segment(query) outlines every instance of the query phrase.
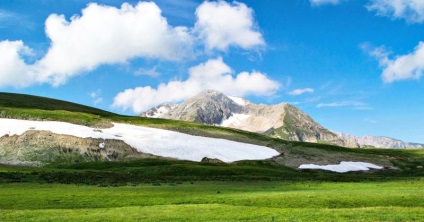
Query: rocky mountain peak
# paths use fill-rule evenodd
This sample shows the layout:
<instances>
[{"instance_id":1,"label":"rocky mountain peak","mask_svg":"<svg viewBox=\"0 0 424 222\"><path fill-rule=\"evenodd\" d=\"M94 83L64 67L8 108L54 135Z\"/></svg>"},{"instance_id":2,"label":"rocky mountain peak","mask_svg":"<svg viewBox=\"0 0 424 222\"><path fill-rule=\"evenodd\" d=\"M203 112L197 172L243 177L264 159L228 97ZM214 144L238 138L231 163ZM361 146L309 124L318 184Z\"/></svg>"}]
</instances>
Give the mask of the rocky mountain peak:
<instances>
[{"instance_id":1,"label":"rocky mountain peak","mask_svg":"<svg viewBox=\"0 0 424 222\"><path fill-rule=\"evenodd\" d=\"M161 116L161 118L175 119L179 120L190 121L206 124L215 125L219 125L226 119L230 118L232 115L232 113L239 113L243 112L244 108L235 102L224 94L218 91L212 90L206 90L187 100L173 109L167 113Z\"/></svg>"},{"instance_id":2,"label":"rocky mountain peak","mask_svg":"<svg viewBox=\"0 0 424 222\"><path fill-rule=\"evenodd\" d=\"M336 133L328 130L313 120L310 116L299 109L286 103L282 103L273 105L255 104L243 98L225 95L221 92L214 90L206 90L178 105L161 105L145 112L140 115L146 117L171 119L195 122L204 124L215 125L244 130L268 135L269 136L289 140L296 141L320 143L326 143L355 148L362 147L405 148L423 148L424 145L409 143L385 137L366 136L360 137L342 133Z\"/></svg>"},{"instance_id":3,"label":"rocky mountain peak","mask_svg":"<svg viewBox=\"0 0 424 222\"><path fill-rule=\"evenodd\" d=\"M341 141L337 136L312 120L308 115L295 107L284 103L273 105L255 104L243 98L226 95L216 90L205 90L165 113L157 117L163 118L189 121L212 125L217 125L265 134L275 137L291 140L300 141L317 142L323 140L329 141L340 145ZM147 116L145 113L141 116Z\"/></svg>"}]
</instances>

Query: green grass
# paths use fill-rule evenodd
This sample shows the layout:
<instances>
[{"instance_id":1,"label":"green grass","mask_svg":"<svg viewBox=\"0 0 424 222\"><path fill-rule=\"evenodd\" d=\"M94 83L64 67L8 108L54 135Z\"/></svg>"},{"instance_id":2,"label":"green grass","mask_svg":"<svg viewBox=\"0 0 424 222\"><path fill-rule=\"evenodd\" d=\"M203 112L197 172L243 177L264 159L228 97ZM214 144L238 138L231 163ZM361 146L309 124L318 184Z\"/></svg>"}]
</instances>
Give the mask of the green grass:
<instances>
[{"instance_id":1,"label":"green grass","mask_svg":"<svg viewBox=\"0 0 424 222\"><path fill-rule=\"evenodd\" d=\"M0 166L0 221L182 221L273 221L340 221L419 221L424 215L424 188L424 175L419 176L397 171L387 171L379 173L356 173L340 174L321 171L300 171L263 161L246 161L230 164L211 164L169 160L147 159L142 160L119 162L91 162L76 164L52 164L41 168Z\"/></svg>"},{"instance_id":2,"label":"green grass","mask_svg":"<svg viewBox=\"0 0 424 222\"><path fill-rule=\"evenodd\" d=\"M104 116L102 117L108 116L117 115L116 114L102 110L91 107L69 102L65 101L36 96L29 95L0 92L0 107L7 108L29 109L48 110L52 111L57 110L63 110L73 112L94 114L95 115Z\"/></svg>"},{"instance_id":3,"label":"green grass","mask_svg":"<svg viewBox=\"0 0 424 222\"><path fill-rule=\"evenodd\" d=\"M32 183L24 184L0 184L0 221L8 221L134 221L138 220L157 221L232 221L239 220L262 221L327 221L420 221L424 216L424 201L418 201L424 199L424 178L406 181L362 183L314 183L248 182L203 182L163 183L159 185L144 184L135 186L111 187L104 187Z\"/></svg>"}]
</instances>

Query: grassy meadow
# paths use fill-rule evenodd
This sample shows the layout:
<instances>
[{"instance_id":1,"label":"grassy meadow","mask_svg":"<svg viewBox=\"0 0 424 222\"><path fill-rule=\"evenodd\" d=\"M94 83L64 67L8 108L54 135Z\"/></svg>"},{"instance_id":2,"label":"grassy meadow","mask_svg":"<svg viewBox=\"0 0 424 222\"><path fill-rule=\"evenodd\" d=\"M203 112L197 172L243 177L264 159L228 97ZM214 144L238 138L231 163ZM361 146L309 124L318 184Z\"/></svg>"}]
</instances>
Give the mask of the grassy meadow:
<instances>
[{"instance_id":1,"label":"grassy meadow","mask_svg":"<svg viewBox=\"0 0 424 222\"><path fill-rule=\"evenodd\" d=\"M0 184L0 221L7 221L188 221L421 221L424 217L424 179L407 180L407 181L339 183L331 182L310 182L296 183L253 181L245 182L189 182L133 185L135 186L103 187L80 185L25 183Z\"/></svg>"},{"instance_id":2,"label":"grassy meadow","mask_svg":"<svg viewBox=\"0 0 424 222\"><path fill-rule=\"evenodd\" d=\"M147 159L127 162L91 162L76 164L54 164L42 167L22 167L0 166L0 221L228 221L423 221L424 212L424 176L414 175L406 176L392 172L352 173L342 174L311 170L299 171L294 169L269 165L261 161L251 161L229 164L216 164L181 161Z\"/></svg>"}]
</instances>

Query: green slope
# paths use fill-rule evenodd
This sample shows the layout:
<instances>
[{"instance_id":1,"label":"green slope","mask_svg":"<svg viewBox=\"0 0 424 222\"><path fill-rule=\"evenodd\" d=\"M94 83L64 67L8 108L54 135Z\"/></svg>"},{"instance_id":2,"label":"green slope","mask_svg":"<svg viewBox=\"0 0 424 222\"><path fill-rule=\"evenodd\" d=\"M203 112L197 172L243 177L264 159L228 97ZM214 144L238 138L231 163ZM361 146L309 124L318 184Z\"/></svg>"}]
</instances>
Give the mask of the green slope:
<instances>
[{"instance_id":1,"label":"green slope","mask_svg":"<svg viewBox=\"0 0 424 222\"><path fill-rule=\"evenodd\" d=\"M322 164L337 163L341 161L360 161L369 162L388 167L395 168L407 175L423 174L422 169L417 167L424 165L424 155L423 151L409 150L354 149L345 148L331 145L287 141L249 132L226 128L172 120L146 118L131 116L124 116L86 106L59 100L27 95L4 93L0 93L0 117L5 118L11 118L41 120L53 120L69 122L83 125L101 127L110 127L112 122L118 122L177 131L193 135L220 138L270 147L280 152L281 155L270 160L262 161L243 161L237 164L247 164L249 167L252 163L256 164L276 167L291 167L295 168L302 163L311 163ZM78 158L78 161L98 161L99 159L88 156L84 156L82 160ZM52 160L52 162L65 160L58 158ZM70 158L70 161L65 163L73 163L74 158ZM194 176L200 172L193 171Z\"/></svg>"},{"instance_id":2,"label":"green slope","mask_svg":"<svg viewBox=\"0 0 424 222\"><path fill-rule=\"evenodd\" d=\"M51 110L49 111L60 110L74 112L88 113L90 114L104 116L112 116L116 114L102 110L87 106L65 101L54 99L36 96L21 94L8 93L0 92L0 108L9 108L30 109Z\"/></svg>"}]
</instances>

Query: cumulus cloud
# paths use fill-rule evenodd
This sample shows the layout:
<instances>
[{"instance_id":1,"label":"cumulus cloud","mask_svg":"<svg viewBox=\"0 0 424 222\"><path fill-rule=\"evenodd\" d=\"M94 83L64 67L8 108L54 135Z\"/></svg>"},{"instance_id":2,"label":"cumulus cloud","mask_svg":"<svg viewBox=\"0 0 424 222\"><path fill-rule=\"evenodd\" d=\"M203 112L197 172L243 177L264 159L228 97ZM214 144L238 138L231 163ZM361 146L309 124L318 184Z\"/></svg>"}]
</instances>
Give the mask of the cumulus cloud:
<instances>
[{"instance_id":1,"label":"cumulus cloud","mask_svg":"<svg viewBox=\"0 0 424 222\"><path fill-rule=\"evenodd\" d=\"M31 55L31 49L24 45L23 41L10 41L6 40L0 42L0 87L8 86L12 85L18 87L23 87L27 86L36 80L34 75L32 75L31 69L24 61L23 57L27 55Z\"/></svg>"},{"instance_id":2,"label":"cumulus cloud","mask_svg":"<svg viewBox=\"0 0 424 222\"><path fill-rule=\"evenodd\" d=\"M209 50L227 50L231 45L245 49L252 49L258 46L265 45L262 35L256 28L252 9L241 3L236 2L230 3L223 1L213 2L205 1L196 10L197 21L194 27L190 28L183 26L174 27L168 24L166 18L162 16L160 8L153 2L140 2L134 6L127 3L122 4L121 8L91 3L79 15L75 15L67 20L64 15L52 14L45 21L45 31L50 43L47 53L37 61L29 63L22 57L25 50L30 51L21 41L9 42L11 41L1 41L0 55L3 63L8 59L9 63L3 65L0 69L0 86L7 86L24 87L33 84L49 83L55 87L65 83L68 79L80 74L89 72L102 65L108 64L110 65L126 63L137 58L150 58L162 60L179 60L195 57L195 48L204 45ZM153 70L141 69L134 74L155 76L159 74ZM0 11L0 18L8 16L6 12Z\"/></svg>"},{"instance_id":3,"label":"cumulus cloud","mask_svg":"<svg viewBox=\"0 0 424 222\"><path fill-rule=\"evenodd\" d=\"M389 58L390 53L384 47L380 47L370 50L369 54L379 61L379 65L383 68L382 76L383 82L390 83L396 81L412 79L420 79L423 74L424 70L424 42L420 42L415 48L414 51L408 54L395 57L394 59Z\"/></svg>"},{"instance_id":4,"label":"cumulus cloud","mask_svg":"<svg viewBox=\"0 0 424 222\"><path fill-rule=\"evenodd\" d=\"M365 7L370 11L376 11L377 15L390 17L394 19L404 19L412 23L420 23L424 22L424 0L370 0L370 3Z\"/></svg>"},{"instance_id":5,"label":"cumulus cloud","mask_svg":"<svg viewBox=\"0 0 424 222\"><path fill-rule=\"evenodd\" d=\"M339 4L341 0L310 0L310 4L313 6L319 6L329 4L335 5Z\"/></svg>"},{"instance_id":6,"label":"cumulus cloud","mask_svg":"<svg viewBox=\"0 0 424 222\"><path fill-rule=\"evenodd\" d=\"M64 83L71 77L86 72L91 71L103 64L113 64L124 63L131 59L140 57L170 60L177 60L189 55L193 42L193 38L187 27L171 27L162 15L158 6L152 2L140 2L135 6L125 3L119 8L100 5L92 3L82 10L81 16L73 15L69 21L62 15L53 14L48 17L45 23L46 34L51 42L47 54L34 64L25 64L18 52L25 47L21 41L13 43L4 40L0 49L0 56L6 54L7 58L12 59L17 68L11 71L5 68L0 69L1 85L23 86L33 83L49 83L56 86ZM33 82L22 83L4 79L12 78L17 75L23 78L26 73L31 73Z\"/></svg>"},{"instance_id":7,"label":"cumulus cloud","mask_svg":"<svg viewBox=\"0 0 424 222\"><path fill-rule=\"evenodd\" d=\"M184 56L185 49L191 44L192 39L186 27L170 27L165 18L161 16L161 10L154 2L140 2L135 6L125 3L120 8L98 5L94 3L88 5L82 12L81 17L73 16L69 22L61 15L51 14L46 21L46 33L51 41L51 47L46 55L37 65L41 67L43 76L47 81L57 85L62 83L71 76L86 71L90 71L102 64L109 64L124 63L130 59L138 57L155 58L170 60L175 60Z\"/></svg>"},{"instance_id":8,"label":"cumulus cloud","mask_svg":"<svg viewBox=\"0 0 424 222\"><path fill-rule=\"evenodd\" d=\"M208 50L216 49L225 51L229 46L236 46L245 49L250 49L254 47L265 45L262 35L256 28L254 19L253 10L242 3L237 2L229 3L221 0L216 2L212 2L206 1L199 6L196 10L197 21L195 25L195 31L204 42Z\"/></svg>"},{"instance_id":9,"label":"cumulus cloud","mask_svg":"<svg viewBox=\"0 0 424 222\"><path fill-rule=\"evenodd\" d=\"M301 89L296 89L289 92L289 95L291 95L295 96L300 95L306 93L313 93L314 91L314 89L312 88L305 88Z\"/></svg>"},{"instance_id":10,"label":"cumulus cloud","mask_svg":"<svg viewBox=\"0 0 424 222\"><path fill-rule=\"evenodd\" d=\"M147 109L163 103L174 103L179 102L207 89L214 89L230 95L239 96L243 96L251 94L260 95L271 95L280 88L280 84L270 79L264 74L256 71L250 72L244 72L234 75L233 71L228 65L223 62L221 57L216 59L211 59L206 62L193 67L189 69L189 76L187 80L183 81L174 80L167 83L160 84L156 89L149 86L128 89L118 94L114 99L113 107L117 108L121 108L125 110L130 109L135 113L139 113Z\"/></svg>"}]
</instances>

